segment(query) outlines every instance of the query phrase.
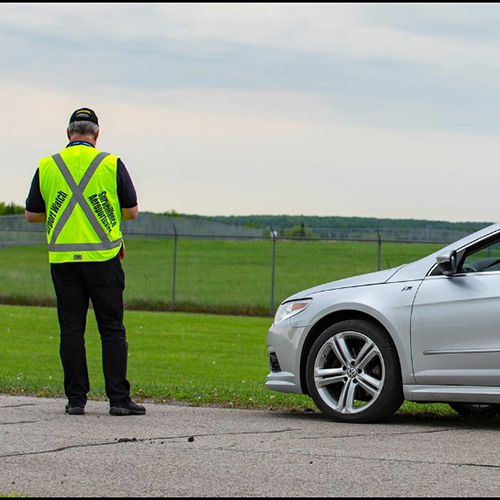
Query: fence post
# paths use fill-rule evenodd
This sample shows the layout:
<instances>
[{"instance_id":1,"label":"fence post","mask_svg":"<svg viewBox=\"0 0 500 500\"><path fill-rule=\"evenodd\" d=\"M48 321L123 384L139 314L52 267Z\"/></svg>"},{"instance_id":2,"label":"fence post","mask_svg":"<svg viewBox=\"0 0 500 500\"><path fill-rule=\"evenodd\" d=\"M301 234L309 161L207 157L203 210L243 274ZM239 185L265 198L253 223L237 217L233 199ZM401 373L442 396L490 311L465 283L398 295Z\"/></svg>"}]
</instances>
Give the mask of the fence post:
<instances>
[{"instance_id":1,"label":"fence post","mask_svg":"<svg viewBox=\"0 0 500 500\"><path fill-rule=\"evenodd\" d=\"M174 232L174 245L173 266L173 276L172 297L172 304L171 308L172 312L175 311L176 288L176 278L177 244L177 233L176 229L175 224L173 224Z\"/></svg>"},{"instance_id":2,"label":"fence post","mask_svg":"<svg viewBox=\"0 0 500 500\"><path fill-rule=\"evenodd\" d=\"M382 242L379 230L377 228L378 240L378 271L382 270L381 269L381 258Z\"/></svg>"},{"instance_id":3,"label":"fence post","mask_svg":"<svg viewBox=\"0 0 500 500\"><path fill-rule=\"evenodd\" d=\"M271 305L270 316L272 317L274 314L274 306L275 284L275 272L276 250L276 235L272 228L271 229L271 233L273 240L272 264L272 271L271 294Z\"/></svg>"}]
</instances>

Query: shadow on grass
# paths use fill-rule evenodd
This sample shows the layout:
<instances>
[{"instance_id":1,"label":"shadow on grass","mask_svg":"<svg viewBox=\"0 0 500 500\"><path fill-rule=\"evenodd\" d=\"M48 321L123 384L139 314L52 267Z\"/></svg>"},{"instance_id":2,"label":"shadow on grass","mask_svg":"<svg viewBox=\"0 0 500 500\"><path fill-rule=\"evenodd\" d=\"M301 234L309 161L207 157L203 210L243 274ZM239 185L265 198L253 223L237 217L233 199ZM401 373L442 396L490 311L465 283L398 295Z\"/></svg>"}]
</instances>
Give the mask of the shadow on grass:
<instances>
[{"instance_id":1,"label":"shadow on grass","mask_svg":"<svg viewBox=\"0 0 500 500\"><path fill-rule=\"evenodd\" d=\"M238 316L259 317L271 317L269 308L257 305L253 306L219 305L204 305L191 302L180 302L175 304L175 312L228 315ZM0 294L0 304L6 305L23 306L48 307L56 307L56 302L55 298L45 297L36 297L20 295L4 295ZM165 301L147 301L138 299L134 299L125 302L125 309L136 311L165 312L169 311L172 312L172 308L171 304Z\"/></svg>"}]
</instances>

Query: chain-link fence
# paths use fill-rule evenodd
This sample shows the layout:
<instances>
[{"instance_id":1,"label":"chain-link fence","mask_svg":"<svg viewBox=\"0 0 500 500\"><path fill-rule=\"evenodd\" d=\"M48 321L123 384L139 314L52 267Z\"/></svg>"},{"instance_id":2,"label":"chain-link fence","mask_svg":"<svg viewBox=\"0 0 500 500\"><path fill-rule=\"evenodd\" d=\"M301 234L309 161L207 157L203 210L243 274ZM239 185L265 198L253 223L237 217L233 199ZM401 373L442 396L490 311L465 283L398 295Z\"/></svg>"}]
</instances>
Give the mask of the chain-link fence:
<instances>
[{"instance_id":1,"label":"chain-link fence","mask_svg":"<svg viewBox=\"0 0 500 500\"><path fill-rule=\"evenodd\" d=\"M395 231L387 238L388 231L383 229L355 238L332 228L327 236L311 238L295 237L281 237L275 230L232 225L180 217L169 217L152 214L140 214L137 220L123 222L127 256L124 262L127 274L126 304L132 308L180 311L221 312L240 314L273 315L278 304L289 295L313 286L343 278L389 268L421 258L467 234L454 231L442 232L440 240L421 240L417 241L399 238ZM0 216L0 248L16 245L32 245L46 243L44 224L28 224L23 215ZM6 253L0 264L0 276L13 295L23 296L23 280L19 278L20 269L15 280L8 278L13 272L1 271L2 265L12 268L16 263L7 261ZM31 285L30 294L51 294L50 290L36 291ZM46 262L46 245L40 245L43 258Z\"/></svg>"},{"instance_id":2,"label":"chain-link fence","mask_svg":"<svg viewBox=\"0 0 500 500\"><path fill-rule=\"evenodd\" d=\"M232 225L192 218L174 217L144 213L140 213L137 219L132 221L122 221L122 230L125 236L164 237L172 237L176 234L183 235L193 235L219 238L238 237L260 237L264 234L262 228ZM29 224L26 220L24 215L9 215L0 217L0 248L8 246L37 244L46 241L44 224Z\"/></svg>"}]
</instances>

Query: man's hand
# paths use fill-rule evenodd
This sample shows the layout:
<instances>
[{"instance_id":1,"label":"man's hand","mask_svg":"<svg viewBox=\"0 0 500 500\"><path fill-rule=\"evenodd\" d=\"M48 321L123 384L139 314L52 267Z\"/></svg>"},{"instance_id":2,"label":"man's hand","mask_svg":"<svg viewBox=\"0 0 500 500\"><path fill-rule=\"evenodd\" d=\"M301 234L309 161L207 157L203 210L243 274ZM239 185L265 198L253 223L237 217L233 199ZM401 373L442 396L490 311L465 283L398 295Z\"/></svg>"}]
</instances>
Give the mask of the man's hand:
<instances>
[{"instance_id":1,"label":"man's hand","mask_svg":"<svg viewBox=\"0 0 500 500\"><path fill-rule=\"evenodd\" d=\"M138 215L138 205L134 206L136 207L128 208L121 208L122 220L127 220L136 219Z\"/></svg>"},{"instance_id":2,"label":"man's hand","mask_svg":"<svg viewBox=\"0 0 500 500\"><path fill-rule=\"evenodd\" d=\"M36 213L25 210L25 214L26 220L30 223L41 223L46 221L46 214L45 212L41 213Z\"/></svg>"}]
</instances>

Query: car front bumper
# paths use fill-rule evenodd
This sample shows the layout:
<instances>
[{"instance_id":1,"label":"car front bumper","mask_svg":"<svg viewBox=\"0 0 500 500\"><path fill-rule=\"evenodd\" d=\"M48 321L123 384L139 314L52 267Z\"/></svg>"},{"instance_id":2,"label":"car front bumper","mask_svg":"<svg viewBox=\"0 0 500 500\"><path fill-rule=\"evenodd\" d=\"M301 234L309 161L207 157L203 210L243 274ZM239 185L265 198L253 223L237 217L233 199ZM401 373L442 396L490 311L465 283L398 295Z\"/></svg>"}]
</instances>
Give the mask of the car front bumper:
<instances>
[{"instance_id":1,"label":"car front bumper","mask_svg":"<svg viewBox=\"0 0 500 500\"><path fill-rule=\"evenodd\" d=\"M306 394L301 386L300 377L300 349L307 329L303 327L293 327L287 319L276 325L272 325L267 334L267 351L269 358L269 364L271 372L266 376L266 388L271 391L301 394Z\"/></svg>"}]
</instances>

